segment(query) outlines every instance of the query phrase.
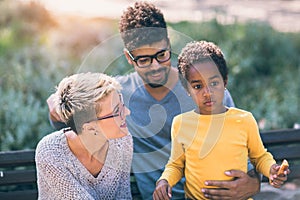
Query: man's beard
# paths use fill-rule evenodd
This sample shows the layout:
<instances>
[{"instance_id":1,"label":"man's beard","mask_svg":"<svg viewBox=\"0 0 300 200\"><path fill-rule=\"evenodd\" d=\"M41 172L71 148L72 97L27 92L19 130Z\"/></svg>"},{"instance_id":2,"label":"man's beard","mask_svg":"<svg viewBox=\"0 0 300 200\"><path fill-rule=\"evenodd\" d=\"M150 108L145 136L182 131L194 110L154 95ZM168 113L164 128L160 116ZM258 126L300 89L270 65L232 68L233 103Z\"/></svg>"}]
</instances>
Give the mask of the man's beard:
<instances>
[{"instance_id":1,"label":"man's beard","mask_svg":"<svg viewBox=\"0 0 300 200\"><path fill-rule=\"evenodd\" d=\"M149 72L148 74L154 73L154 74L158 72L163 71L165 72L165 75L163 81L159 83L155 83L151 82L148 80L146 81L149 86L153 88L158 88L163 86L167 83L169 74L169 70L165 68L163 68L161 69Z\"/></svg>"},{"instance_id":2,"label":"man's beard","mask_svg":"<svg viewBox=\"0 0 300 200\"><path fill-rule=\"evenodd\" d=\"M162 84L148 83L148 85L152 88L158 88L164 86L165 82L164 84Z\"/></svg>"}]
</instances>

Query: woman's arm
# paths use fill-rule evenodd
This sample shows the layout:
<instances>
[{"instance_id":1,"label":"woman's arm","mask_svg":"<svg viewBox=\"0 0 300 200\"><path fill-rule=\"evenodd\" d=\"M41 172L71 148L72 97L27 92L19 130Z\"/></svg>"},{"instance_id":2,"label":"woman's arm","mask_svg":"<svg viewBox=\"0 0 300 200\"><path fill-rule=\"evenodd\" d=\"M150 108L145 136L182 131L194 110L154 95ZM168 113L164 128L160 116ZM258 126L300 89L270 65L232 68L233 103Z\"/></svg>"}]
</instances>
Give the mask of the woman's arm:
<instances>
[{"instance_id":1,"label":"woman's arm","mask_svg":"<svg viewBox=\"0 0 300 200\"><path fill-rule=\"evenodd\" d=\"M130 173L124 172L120 175L122 176L119 181L120 181L120 183L119 187L117 191L117 195L116 195L115 199L118 199L131 200L132 198L130 184Z\"/></svg>"}]
</instances>

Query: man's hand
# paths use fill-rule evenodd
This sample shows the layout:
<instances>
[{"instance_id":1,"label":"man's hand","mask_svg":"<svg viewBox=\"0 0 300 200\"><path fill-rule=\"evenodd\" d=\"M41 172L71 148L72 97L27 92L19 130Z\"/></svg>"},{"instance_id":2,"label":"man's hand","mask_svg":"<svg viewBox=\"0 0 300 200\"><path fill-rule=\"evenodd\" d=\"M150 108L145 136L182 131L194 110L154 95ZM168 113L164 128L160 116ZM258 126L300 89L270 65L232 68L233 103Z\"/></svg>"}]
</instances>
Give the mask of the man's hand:
<instances>
[{"instance_id":1,"label":"man's hand","mask_svg":"<svg viewBox=\"0 0 300 200\"><path fill-rule=\"evenodd\" d=\"M217 189L209 188L203 188L202 191L207 198L211 199L216 200L220 199L225 200L229 199L242 200L246 199L254 195L260 191L260 181L259 177L254 170L248 171L249 175L242 171L236 170L231 170L225 172L226 175L234 178L234 180L232 181L217 181L209 180L204 183L207 184L205 185L218 187Z\"/></svg>"},{"instance_id":2,"label":"man's hand","mask_svg":"<svg viewBox=\"0 0 300 200\"><path fill-rule=\"evenodd\" d=\"M171 192L171 188L167 181L163 179L161 180L157 183L157 184L156 188L153 194L153 200L169 200L172 196Z\"/></svg>"},{"instance_id":3,"label":"man's hand","mask_svg":"<svg viewBox=\"0 0 300 200\"><path fill-rule=\"evenodd\" d=\"M58 114L57 113L55 109L55 104L54 102L55 94L53 94L49 96L47 100L48 107L50 115L51 120L54 122L62 121Z\"/></svg>"}]
</instances>

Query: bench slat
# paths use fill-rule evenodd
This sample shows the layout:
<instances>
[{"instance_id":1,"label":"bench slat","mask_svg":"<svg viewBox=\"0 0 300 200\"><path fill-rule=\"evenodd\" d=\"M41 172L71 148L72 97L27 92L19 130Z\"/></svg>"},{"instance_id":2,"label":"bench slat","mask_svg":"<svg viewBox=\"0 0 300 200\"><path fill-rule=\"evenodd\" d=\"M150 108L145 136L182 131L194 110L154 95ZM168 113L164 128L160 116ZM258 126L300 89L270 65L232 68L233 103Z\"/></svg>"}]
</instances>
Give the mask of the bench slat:
<instances>
[{"instance_id":1,"label":"bench slat","mask_svg":"<svg viewBox=\"0 0 300 200\"><path fill-rule=\"evenodd\" d=\"M30 170L22 170L6 171L2 171L2 174L1 172L2 177L0 177L0 185L5 185L18 184L31 183L35 183L37 179L36 172L35 168Z\"/></svg>"},{"instance_id":2,"label":"bench slat","mask_svg":"<svg viewBox=\"0 0 300 200\"><path fill-rule=\"evenodd\" d=\"M285 147L283 146L275 148L268 148L268 151L273 154L275 160L280 161L280 164L283 159L287 159L289 162L289 160L298 159L300 158L300 144L297 146L287 146Z\"/></svg>"},{"instance_id":3,"label":"bench slat","mask_svg":"<svg viewBox=\"0 0 300 200\"><path fill-rule=\"evenodd\" d=\"M279 130L267 131L263 132L260 134L263 141L265 145L269 145L279 143L279 144L290 143L295 143L300 142L300 129L288 129L284 130Z\"/></svg>"},{"instance_id":4,"label":"bench slat","mask_svg":"<svg viewBox=\"0 0 300 200\"><path fill-rule=\"evenodd\" d=\"M0 192L0 199L3 200L36 200L38 197L38 191L36 190L25 190L23 191L4 192Z\"/></svg>"},{"instance_id":5,"label":"bench slat","mask_svg":"<svg viewBox=\"0 0 300 200\"><path fill-rule=\"evenodd\" d=\"M17 151L12 151L0 152L0 167L19 166L29 165L35 162L35 150L21 150Z\"/></svg>"},{"instance_id":6,"label":"bench slat","mask_svg":"<svg viewBox=\"0 0 300 200\"><path fill-rule=\"evenodd\" d=\"M297 179L295 178L300 179L300 166L298 165L291 165L291 166L290 170L291 168L291 172L288 176L289 181L291 179Z\"/></svg>"}]
</instances>

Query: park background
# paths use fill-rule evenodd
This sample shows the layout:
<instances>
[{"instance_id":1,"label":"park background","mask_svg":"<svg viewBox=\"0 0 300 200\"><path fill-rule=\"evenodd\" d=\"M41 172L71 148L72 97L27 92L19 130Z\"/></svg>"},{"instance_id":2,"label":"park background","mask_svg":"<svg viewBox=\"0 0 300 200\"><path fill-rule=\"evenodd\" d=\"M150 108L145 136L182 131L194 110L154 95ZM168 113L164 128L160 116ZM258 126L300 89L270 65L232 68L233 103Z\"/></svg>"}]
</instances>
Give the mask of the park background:
<instances>
[{"instance_id":1,"label":"park background","mask_svg":"<svg viewBox=\"0 0 300 200\"><path fill-rule=\"evenodd\" d=\"M70 74L87 71L105 72L111 75L125 74L133 71L127 63L122 53L123 47L118 32L118 21L124 9L134 2L129 0L110 0L62 1L54 0L50 1L0 0L0 151L35 148L38 141L47 134L53 131L48 120L48 111L46 100L50 94L55 91L55 87L62 78ZM269 130L291 128L299 128L300 120L300 15L300 1L290 0L247 1L240 0L214 1L202 0L187 0L179 2L174 0L157 0L152 2L162 9L166 19L171 37L173 53L172 58L175 67L177 56L181 49L188 41L205 39L214 42L220 46L226 57L229 70L229 88L237 107L251 111L257 120L261 130Z\"/></svg>"}]
</instances>

